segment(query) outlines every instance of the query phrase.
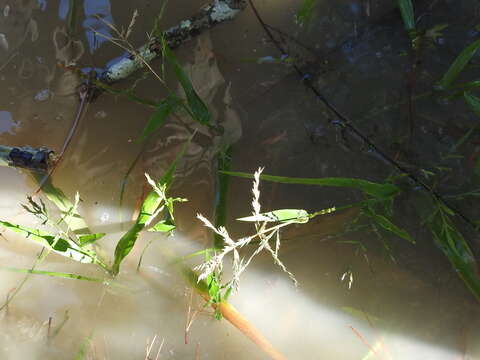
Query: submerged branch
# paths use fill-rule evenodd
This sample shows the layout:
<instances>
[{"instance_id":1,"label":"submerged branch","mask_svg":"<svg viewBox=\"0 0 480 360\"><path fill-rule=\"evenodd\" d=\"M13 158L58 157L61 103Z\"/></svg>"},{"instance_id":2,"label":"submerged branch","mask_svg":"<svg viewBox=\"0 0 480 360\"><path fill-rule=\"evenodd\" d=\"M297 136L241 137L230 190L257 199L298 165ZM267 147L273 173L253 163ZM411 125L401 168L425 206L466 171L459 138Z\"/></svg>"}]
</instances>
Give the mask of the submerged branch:
<instances>
[{"instance_id":1,"label":"submerged branch","mask_svg":"<svg viewBox=\"0 0 480 360\"><path fill-rule=\"evenodd\" d=\"M193 37L198 35L203 31L225 21L232 19L246 7L246 0L214 0L207 5L201 8L198 13L183 21L179 24L167 30L162 34L166 43L170 49L176 48ZM102 74L102 80L108 83L112 83L126 78L136 71L142 68L145 64L150 62L157 57L161 55L162 51L161 39L154 36L149 42L138 49L135 54L128 54L108 67L106 71Z\"/></svg>"}]
</instances>

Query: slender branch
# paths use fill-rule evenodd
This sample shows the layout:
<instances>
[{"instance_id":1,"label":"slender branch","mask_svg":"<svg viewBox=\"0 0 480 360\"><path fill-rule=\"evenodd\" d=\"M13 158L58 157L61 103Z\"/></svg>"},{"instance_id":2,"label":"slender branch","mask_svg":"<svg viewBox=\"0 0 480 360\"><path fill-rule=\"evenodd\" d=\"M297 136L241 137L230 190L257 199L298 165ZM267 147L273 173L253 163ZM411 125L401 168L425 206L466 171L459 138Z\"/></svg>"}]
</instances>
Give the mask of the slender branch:
<instances>
[{"instance_id":1,"label":"slender branch","mask_svg":"<svg viewBox=\"0 0 480 360\"><path fill-rule=\"evenodd\" d=\"M180 22L180 24L170 28L162 34L168 46L173 49L178 47L183 43L198 35L203 31L225 21L233 19L236 16L246 7L246 0L215 0L198 10L200 11L188 19ZM108 83L112 83L126 78L160 55L162 47L159 37L152 37L148 43L140 47L135 54L128 54L110 66L102 75L102 80Z\"/></svg>"}]
</instances>

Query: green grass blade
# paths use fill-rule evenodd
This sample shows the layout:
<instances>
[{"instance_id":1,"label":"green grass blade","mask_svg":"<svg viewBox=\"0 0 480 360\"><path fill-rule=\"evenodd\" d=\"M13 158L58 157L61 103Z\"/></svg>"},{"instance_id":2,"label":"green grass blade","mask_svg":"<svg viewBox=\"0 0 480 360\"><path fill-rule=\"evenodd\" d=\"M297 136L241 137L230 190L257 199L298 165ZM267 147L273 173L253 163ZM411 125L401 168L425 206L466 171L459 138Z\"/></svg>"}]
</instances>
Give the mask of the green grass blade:
<instances>
[{"instance_id":1,"label":"green grass blade","mask_svg":"<svg viewBox=\"0 0 480 360\"><path fill-rule=\"evenodd\" d=\"M42 187L42 191L45 195L64 215L70 212L74 205L63 192L63 191L53 185L49 176L45 182L43 174L32 173L35 180L39 183L44 180ZM89 232L88 226L84 220L78 212L73 213L69 223L69 227L72 231L76 233L80 231L84 233Z\"/></svg>"},{"instance_id":2,"label":"green grass blade","mask_svg":"<svg viewBox=\"0 0 480 360\"><path fill-rule=\"evenodd\" d=\"M140 212L134 225L121 237L116 246L114 254L114 261L111 272L114 276L117 275L120 269L120 265L124 258L130 253L136 242L141 231L143 231L147 223L155 213L158 208L161 204L163 200L153 189L146 197L142 204ZM184 155L189 145L192 138L192 136L184 146L162 177L157 183L159 187L164 186L168 186L172 183L177 164Z\"/></svg>"},{"instance_id":3,"label":"green grass blade","mask_svg":"<svg viewBox=\"0 0 480 360\"><path fill-rule=\"evenodd\" d=\"M236 219L240 221L253 222L284 222L301 223L305 223L309 221L310 216L306 210L300 209L281 209L272 211L251 216Z\"/></svg>"},{"instance_id":4,"label":"green grass blade","mask_svg":"<svg viewBox=\"0 0 480 360\"><path fill-rule=\"evenodd\" d=\"M478 272L479 264L475 259L471 250L461 233L456 229L448 218L437 215L429 225L429 227L437 244L445 255L449 260L458 275L463 281L479 302L480 300L480 277Z\"/></svg>"},{"instance_id":5,"label":"green grass blade","mask_svg":"<svg viewBox=\"0 0 480 360\"><path fill-rule=\"evenodd\" d=\"M477 97L469 93L465 92L464 94L464 98L467 103L472 109L477 116L480 117L480 99Z\"/></svg>"},{"instance_id":6,"label":"green grass blade","mask_svg":"<svg viewBox=\"0 0 480 360\"><path fill-rule=\"evenodd\" d=\"M90 234L78 235L79 243L80 246L82 247L93 243L102 238L107 234L105 233L93 233L95 234Z\"/></svg>"},{"instance_id":7,"label":"green grass blade","mask_svg":"<svg viewBox=\"0 0 480 360\"><path fill-rule=\"evenodd\" d=\"M439 85L444 89L448 88L463 70L476 52L480 46L480 38L472 43L464 49L462 51L455 60L439 82Z\"/></svg>"},{"instance_id":8,"label":"green grass blade","mask_svg":"<svg viewBox=\"0 0 480 360\"><path fill-rule=\"evenodd\" d=\"M345 187L357 189L362 191L369 195L379 198L387 198L395 196L399 193L399 188L392 184L386 183L382 184L376 183L361 179L345 178L300 178L266 175L262 174L260 177L261 180L287 184L293 184L314 185L336 187ZM222 171L222 173L233 176L253 179L253 174L246 173L242 172Z\"/></svg>"},{"instance_id":9,"label":"green grass blade","mask_svg":"<svg viewBox=\"0 0 480 360\"><path fill-rule=\"evenodd\" d=\"M224 174L219 172L217 176L218 176L217 187L217 194L216 198L214 214L215 218L215 224L216 228L226 225L227 209L227 203L228 193L230 181L230 176ZM232 147L230 147L225 151L220 153L218 157L218 169L221 171L228 171L231 169L232 157ZM224 244L224 240L219 234L215 233L214 236L214 246L217 248L223 248Z\"/></svg>"},{"instance_id":10,"label":"green grass blade","mask_svg":"<svg viewBox=\"0 0 480 360\"><path fill-rule=\"evenodd\" d=\"M169 115L180 105L181 101L180 99L173 95L170 95L159 103L157 105L154 112L151 116L140 137L139 140L141 142L145 141L151 134L165 123Z\"/></svg>"},{"instance_id":11,"label":"green grass blade","mask_svg":"<svg viewBox=\"0 0 480 360\"><path fill-rule=\"evenodd\" d=\"M74 360L83 360L87 359L88 354L93 338L93 330L92 333L87 337L85 339L82 343L79 350L76 354Z\"/></svg>"},{"instance_id":12,"label":"green grass blade","mask_svg":"<svg viewBox=\"0 0 480 360\"><path fill-rule=\"evenodd\" d=\"M414 11L413 4L411 0L398 0L398 4L404 24L405 28L410 35L414 32L416 27L415 24Z\"/></svg>"},{"instance_id":13,"label":"green grass blade","mask_svg":"<svg viewBox=\"0 0 480 360\"><path fill-rule=\"evenodd\" d=\"M370 217L373 221L379 225L384 229L396 235L401 238L406 240L413 244L417 242L409 234L408 232L394 224L393 222L384 216L376 213L369 209L364 209L365 214Z\"/></svg>"},{"instance_id":14,"label":"green grass blade","mask_svg":"<svg viewBox=\"0 0 480 360\"><path fill-rule=\"evenodd\" d=\"M210 125L211 119L210 113L206 105L194 89L193 85L185 72L178 62L176 58L168 46L164 42L164 55L173 66L174 71L177 79L180 83L184 91L187 101L190 110L195 120L204 125Z\"/></svg>"},{"instance_id":15,"label":"green grass blade","mask_svg":"<svg viewBox=\"0 0 480 360\"><path fill-rule=\"evenodd\" d=\"M301 26L308 25L312 17L313 13L314 10L318 2L318 0L303 0L303 1L300 7L295 16L297 23Z\"/></svg>"},{"instance_id":16,"label":"green grass blade","mask_svg":"<svg viewBox=\"0 0 480 360\"><path fill-rule=\"evenodd\" d=\"M90 277L77 274L58 272L47 271L32 269L26 269L11 267L0 267L0 270L19 273L24 273L38 275L43 275L53 277L70 279L101 283L107 283L108 281L104 279Z\"/></svg>"},{"instance_id":17,"label":"green grass blade","mask_svg":"<svg viewBox=\"0 0 480 360\"><path fill-rule=\"evenodd\" d=\"M169 233L173 231L176 227L175 225L166 220L161 220L154 226L147 231L158 232Z\"/></svg>"},{"instance_id":18,"label":"green grass blade","mask_svg":"<svg viewBox=\"0 0 480 360\"><path fill-rule=\"evenodd\" d=\"M93 252L81 248L72 241L68 239L57 238L53 235L41 230L22 226L4 221L0 221L0 225L15 232L19 233L28 239L30 239L40 244L46 248L61 255L82 263L87 263L98 264L104 266Z\"/></svg>"}]
</instances>

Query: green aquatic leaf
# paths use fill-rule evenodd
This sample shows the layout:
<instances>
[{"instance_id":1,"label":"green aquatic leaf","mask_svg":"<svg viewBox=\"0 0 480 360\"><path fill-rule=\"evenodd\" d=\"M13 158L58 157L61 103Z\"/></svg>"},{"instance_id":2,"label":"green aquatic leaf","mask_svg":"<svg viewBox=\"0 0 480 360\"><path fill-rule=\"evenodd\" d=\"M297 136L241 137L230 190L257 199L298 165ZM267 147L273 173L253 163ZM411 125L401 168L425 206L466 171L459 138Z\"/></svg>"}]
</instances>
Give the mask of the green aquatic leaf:
<instances>
[{"instance_id":1,"label":"green aquatic leaf","mask_svg":"<svg viewBox=\"0 0 480 360\"><path fill-rule=\"evenodd\" d=\"M192 115L194 120L198 121L201 125L210 125L211 119L210 113L207 106L200 97L195 90L193 85L185 72L178 62L176 58L172 52L166 44L164 44L164 55L173 66L176 77L183 89L186 97L189 109Z\"/></svg>"},{"instance_id":2,"label":"green aquatic leaf","mask_svg":"<svg viewBox=\"0 0 480 360\"><path fill-rule=\"evenodd\" d=\"M37 275L43 275L53 277L63 278L77 280L96 282L104 284L108 283L108 280L104 279L90 277L77 274L60 272L47 271L34 269L28 269L9 267L0 267L0 270L19 273L25 273Z\"/></svg>"},{"instance_id":3,"label":"green aquatic leaf","mask_svg":"<svg viewBox=\"0 0 480 360\"><path fill-rule=\"evenodd\" d=\"M96 233L92 234L88 234L78 235L79 243L80 246L82 247L93 243L102 238L107 234L105 233Z\"/></svg>"},{"instance_id":4,"label":"green aquatic leaf","mask_svg":"<svg viewBox=\"0 0 480 360\"><path fill-rule=\"evenodd\" d=\"M464 49L462 51L454 61L442 78L438 84L444 89L448 88L463 70L474 55L480 46L480 38L472 43Z\"/></svg>"},{"instance_id":5,"label":"green aquatic leaf","mask_svg":"<svg viewBox=\"0 0 480 360\"><path fill-rule=\"evenodd\" d=\"M156 213L164 200L156 191L152 190L146 197L142 204L140 212L134 225L121 237L116 246L114 254L114 262L112 266L111 272L113 275L117 275L119 271L121 262L129 254L136 242L140 233ZM179 161L184 155L192 139L190 138L176 157L163 176L157 183L158 188L164 187L166 190L173 180L174 174Z\"/></svg>"},{"instance_id":6,"label":"green aquatic leaf","mask_svg":"<svg viewBox=\"0 0 480 360\"><path fill-rule=\"evenodd\" d=\"M147 231L158 232L169 233L173 231L176 227L175 225L166 220L161 220L154 226Z\"/></svg>"},{"instance_id":7,"label":"green aquatic leaf","mask_svg":"<svg viewBox=\"0 0 480 360\"><path fill-rule=\"evenodd\" d=\"M478 271L479 265L474 256L473 253L462 234L456 229L449 217L440 210L438 213L428 225L438 246L449 260L458 275L463 281L479 302L480 300L480 277Z\"/></svg>"},{"instance_id":8,"label":"green aquatic leaf","mask_svg":"<svg viewBox=\"0 0 480 360\"><path fill-rule=\"evenodd\" d=\"M477 97L467 92L464 93L464 98L467 103L472 109L477 116L480 117L480 99Z\"/></svg>"},{"instance_id":9,"label":"green aquatic leaf","mask_svg":"<svg viewBox=\"0 0 480 360\"><path fill-rule=\"evenodd\" d=\"M310 21L312 17L313 13L314 10L318 2L318 0L303 0L302 4L297 12L295 17L297 22L300 26L307 25Z\"/></svg>"},{"instance_id":10,"label":"green aquatic leaf","mask_svg":"<svg viewBox=\"0 0 480 360\"><path fill-rule=\"evenodd\" d=\"M281 209L273 211L250 216L236 219L240 221L255 222L282 222L303 223L307 223L309 220L309 213L302 209Z\"/></svg>"},{"instance_id":11,"label":"green aquatic leaf","mask_svg":"<svg viewBox=\"0 0 480 360\"><path fill-rule=\"evenodd\" d=\"M93 338L93 330L92 332L89 336L85 338L81 345L79 350L76 354L74 360L83 360L87 359L90 348L92 344Z\"/></svg>"},{"instance_id":12,"label":"green aquatic leaf","mask_svg":"<svg viewBox=\"0 0 480 360\"><path fill-rule=\"evenodd\" d=\"M225 226L227 215L227 199L231 177L221 173L217 173L218 178L217 183L217 193L215 197L215 208L214 212L215 220L215 227ZM222 171L228 171L231 169L232 159L232 146L223 151L218 154L218 169ZM214 244L216 248L223 248L224 244L223 237L215 232L214 237Z\"/></svg>"},{"instance_id":13,"label":"green aquatic leaf","mask_svg":"<svg viewBox=\"0 0 480 360\"><path fill-rule=\"evenodd\" d=\"M103 265L97 258L96 254L91 251L83 249L79 246L69 239L60 238L42 230L22 226L4 221L0 221L0 225L15 232L19 233L26 238L34 241L40 244L46 248L61 255L82 263L87 263Z\"/></svg>"},{"instance_id":14,"label":"green aquatic leaf","mask_svg":"<svg viewBox=\"0 0 480 360\"><path fill-rule=\"evenodd\" d=\"M394 224L393 222L384 216L377 213L368 208L364 209L364 213L372 219L376 223L386 230L414 244L416 243L414 239L408 234L408 232Z\"/></svg>"},{"instance_id":15,"label":"green aquatic leaf","mask_svg":"<svg viewBox=\"0 0 480 360\"><path fill-rule=\"evenodd\" d=\"M392 184L386 183L382 184L376 183L361 179L345 178L300 178L276 176L262 174L260 177L261 180L287 184L293 184L314 185L336 187L346 187L360 190L371 196L383 199L393 197L399 194L400 191L398 187ZM253 178L253 174L241 172L221 171L221 173L227 174L233 176L247 178Z\"/></svg>"},{"instance_id":16,"label":"green aquatic leaf","mask_svg":"<svg viewBox=\"0 0 480 360\"><path fill-rule=\"evenodd\" d=\"M179 105L181 104L181 100L176 97L176 96L172 94L166 98L156 105L154 113L151 116L140 137L138 141L145 141L151 134L165 123L169 115L176 110Z\"/></svg>"},{"instance_id":17,"label":"green aquatic leaf","mask_svg":"<svg viewBox=\"0 0 480 360\"><path fill-rule=\"evenodd\" d=\"M404 24L406 30L410 33L415 30L415 21L413 4L411 0L398 0L398 4Z\"/></svg>"}]
</instances>

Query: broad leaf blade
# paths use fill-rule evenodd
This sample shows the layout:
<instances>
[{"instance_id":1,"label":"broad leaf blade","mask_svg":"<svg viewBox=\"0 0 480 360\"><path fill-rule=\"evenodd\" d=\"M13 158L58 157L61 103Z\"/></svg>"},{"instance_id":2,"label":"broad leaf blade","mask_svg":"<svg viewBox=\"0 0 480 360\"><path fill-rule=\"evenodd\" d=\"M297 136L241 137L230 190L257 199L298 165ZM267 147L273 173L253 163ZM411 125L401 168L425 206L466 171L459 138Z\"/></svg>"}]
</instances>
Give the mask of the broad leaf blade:
<instances>
[{"instance_id":1,"label":"broad leaf blade","mask_svg":"<svg viewBox=\"0 0 480 360\"><path fill-rule=\"evenodd\" d=\"M211 117L208 108L200 97L195 90L192 83L172 52L166 44L164 44L164 52L165 56L173 66L175 74L177 79L180 83L184 91L187 101L190 110L195 120L204 125L210 125Z\"/></svg>"},{"instance_id":2,"label":"broad leaf blade","mask_svg":"<svg viewBox=\"0 0 480 360\"><path fill-rule=\"evenodd\" d=\"M379 198L387 198L395 196L399 193L398 187L392 184L386 183L382 184L376 183L361 179L345 178L300 178L276 176L262 174L260 177L261 180L287 184L293 184L314 185L336 187L343 187L354 188L362 191L369 195ZM253 174L246 173L242 172L222 171L222 173L234 176L246 178L253 178Z\"/></svg>"},{"instance_id":3,"label":"broad leaf blade","mask_svg":"<svg viewBox=\"0 0 480 360\"><path fill-rule=\"evenodd\" d=\"M452 64L439 83L441 87L445 89L449 87L455 80L471 59L476 52L480 46L480 38L462 50L462 51L455 60Z\"/></svg>"}]
</instances>

